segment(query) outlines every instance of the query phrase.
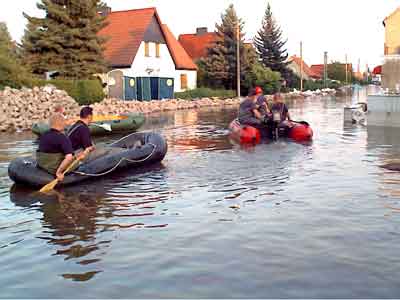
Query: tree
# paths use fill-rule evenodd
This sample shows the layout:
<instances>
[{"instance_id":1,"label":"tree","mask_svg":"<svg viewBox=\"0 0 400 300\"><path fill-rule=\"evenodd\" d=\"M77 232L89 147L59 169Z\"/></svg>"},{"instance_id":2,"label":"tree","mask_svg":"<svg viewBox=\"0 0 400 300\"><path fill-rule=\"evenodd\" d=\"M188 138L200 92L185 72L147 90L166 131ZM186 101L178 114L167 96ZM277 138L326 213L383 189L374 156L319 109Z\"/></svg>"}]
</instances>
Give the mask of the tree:
<instances>
[{"instance_id":1,"label":"tree","mask_svg":"<svg viewBox=\"0 0 400 300\"><path fill-rule=\"evenodd\" d=\"M28 24L22 42L24 60L33 72L37 74L42 74L48 71L58 71L61 77L75 79L84 79L89 78L96 73L103 73L106 69L106 64L103 55L103 47L104 39L96 35L105 25L104 18L98 14L98 7L104 4L98 0L88 0L84 1L76 0L43 0L36 6L45 12L45 17L41 18L31 17L26 14L23 15L28 19Z\"/></svg>"},{"instance_id":2,"label":"tree","mask_svg":"<svg viewBox=\"0 0 400 300\"><path fill-rule=\"evenodd\" d=\"M243 81L243 85L246 90L247 91L255 86L260 86L265 94L271 94L277 92L280 88L280 84L281 76L279 72L275 72L268 68L266 68L259 62L255 62L257 63L253 64L251 69L246 75Z\"/></svg>"},{"instance_id":3,"label":"tree","mask_svg":"<svg viewBox=\"0 0 400 300\"><path fill-rule=\"evenodd\" d=\"M0 88L7 86L18 88L22 87L24 85L29 85L31 80L29 73L25 70L22 64L19 60L17 54L17 45L12 42L9 32L5 23L0 23Z\"/></svg>"},{"instance_id":4,"label":"tree","mask_svg":"<svg viewBox=\"0 0 400 300\"><path fill-rule=\"evenodd\" d=\"M230 5L223 15L221 15L221 23L216 25L216 31L218 38L216 42L209 48L207 57L198 63L204 68L204 76L206 79L208 86L216 88L236 89L237 85L237 43L239 42L241 77L241 80L250 69L252 64L256 62L257 60L256 54L252 46L245 45L244 40L244 32L243 34L244 23L237 15L233 5ZM237 38L237 26L239 26L239 41Z\"/></svg>"},{"instance_id":5,"label":"tree","mask_svg":"<svg viewBox=\"0 0 400 300\"><path fill-rule=\"evenodd\" d=\"M346 65L342 63L335 61L328 65L328 78L334 80L340 81L341 82L345 82L346 80ZM347 78L348 82L352 82L353 73L351 69L350 65L348 65L348 71Z\"/></svg>"},{"instance_id":6,"label":"tree","mask_svg":"<svg viewBox=\"0 0 400 300\"><path fill-rule=\"evenodd\" d=\"M268 3L266 11L262 22L262 26L254 39L254 43L257 51L264 66L274 71L280 72L283 78L290 84L293 75L287 67L289 63L287 51L284 47L287 42L282 40L282 32L280 28L277 24L273 16L270 4Z\"/></svg>"}]
</instances>

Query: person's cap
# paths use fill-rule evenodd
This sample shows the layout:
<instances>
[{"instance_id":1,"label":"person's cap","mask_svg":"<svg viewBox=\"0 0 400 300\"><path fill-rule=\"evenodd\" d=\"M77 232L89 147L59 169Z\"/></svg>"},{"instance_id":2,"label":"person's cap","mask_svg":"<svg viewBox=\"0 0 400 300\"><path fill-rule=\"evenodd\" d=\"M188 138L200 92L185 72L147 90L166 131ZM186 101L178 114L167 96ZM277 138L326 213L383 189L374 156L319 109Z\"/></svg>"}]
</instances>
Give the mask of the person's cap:
<instances>
[{"instance_id":1,"label":"person's cap","mask_svg":"<svg viewBox=\"0 0 400 300\"><path fill-rule=\"evenodd\" d=\"M91 115L93 115L93 109L91 107L87 106L85 107L83 107L80 112L80 117L82 118L86 118Z\"/></svg>"},{"instance_id":2,"label":"person's cap","mask_svg":"<svg viewBox=\"0 0 400 300\"><path fill-rule=\"evenodd\" d=\"M252 88L253 89L250 89L248 96L251 97L252 96L256 96L257 94L256 89Z\"/></svg>"},{"instance_id":3,"label":"person's cap","mask_svg":"<svg viewBox=\"0 0 400 300\"><path fill-rule=\"evenodd\" d=\"M255 88L256 95L257 94L262 94L263 92L262 88L258 86Z\"/></svg>"}]
</instances>

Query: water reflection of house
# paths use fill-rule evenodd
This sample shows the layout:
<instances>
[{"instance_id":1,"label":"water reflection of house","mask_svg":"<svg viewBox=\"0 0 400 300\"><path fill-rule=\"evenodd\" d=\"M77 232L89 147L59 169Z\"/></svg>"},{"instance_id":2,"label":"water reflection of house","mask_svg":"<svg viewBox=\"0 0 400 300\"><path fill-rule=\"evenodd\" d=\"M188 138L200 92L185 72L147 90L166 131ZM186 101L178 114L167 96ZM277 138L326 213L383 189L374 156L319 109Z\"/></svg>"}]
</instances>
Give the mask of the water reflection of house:
<instances>
[{"instance_id":1,"label":"water reflection of house","mask_svg":"<svg viewBox=\"0 0 400 300\"><path fill-rule=\"evenodd\" d=\"M144 100L168 98L173 98L173 92L196 88L197 76L197 67L181 45L172 34L167 25L163 24L155 8L140 9L112 12L110 8L101 13L106 16L107 26L99 32L100 36L107 38L105 45L104 55L112 70L108 75L109 94L113 97L129 100L133 99Z\"/></svg>"},{"instance_id":2,"label":"water reflection of house","mask_svg":"<svg viewBox=\"0 0 400 300\"><path fill-rule=\"evenodd\" d=\"M367 149L370 154L372 159L375 155L378 160L377 164L381 166L394 164L398 166L400 165L400 142L398 128L372 126L368 126L367 131L368 134L367 139ZM378 173L379 175L379 184L380 182L379 192L391 198L385 198L385 204L390 204L392 200L396 200L396 207L400 208L398 204L398 200L400 197L400 184L399 173L388 170L384 168L380 168Z\"/></svg>"},{"instance_id":3,"label":"water reflection of house","mask_svg":"<svg viewBox=\"0 0 400 300\"><path fill-rule=\"evenodd\" d=\"M177 126L190 125L194 125L198 123L198 112L195 110L190 110L188 111L175 113L174 118L174 125Z\"/></svg>"}]
</instances>

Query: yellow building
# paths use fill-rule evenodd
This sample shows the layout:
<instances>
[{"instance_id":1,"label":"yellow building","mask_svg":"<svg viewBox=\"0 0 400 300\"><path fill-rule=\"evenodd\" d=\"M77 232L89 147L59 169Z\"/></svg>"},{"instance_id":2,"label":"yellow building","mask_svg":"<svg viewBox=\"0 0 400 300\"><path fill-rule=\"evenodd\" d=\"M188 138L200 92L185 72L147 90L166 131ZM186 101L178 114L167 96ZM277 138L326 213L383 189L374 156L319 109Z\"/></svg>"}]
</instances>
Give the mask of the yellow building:
<instances>
[{"instance_id":1,"label":"yellow building","mask_svg":"<svg viewBox=\"0 0 400 300\"><path fill-rule=\"evenodd\" d=\"M400 7L387 17L385 19L383 23L385 27L385 39L384 54L387 55L393 55L400 54Z\"/></svg>"}]
</instances>

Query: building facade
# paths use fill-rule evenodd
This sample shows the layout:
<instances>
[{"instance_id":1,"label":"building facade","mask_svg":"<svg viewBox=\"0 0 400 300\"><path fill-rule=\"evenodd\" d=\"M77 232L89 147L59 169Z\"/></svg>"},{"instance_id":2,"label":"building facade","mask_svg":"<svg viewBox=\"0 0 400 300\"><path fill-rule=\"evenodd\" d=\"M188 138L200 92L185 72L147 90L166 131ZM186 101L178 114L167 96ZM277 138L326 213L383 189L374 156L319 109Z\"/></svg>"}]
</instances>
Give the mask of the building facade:
<instances>
[{"instance_id":1,"label":"building facade","mask_svg":"<svg viewBox=\"0 0 400 300\"><path fill-rule=\"evenodd\" d=\"M384 55L385 55L384 62L382 66L382 88L389 92L393 92L400 93L400 8L397 8L394 12L384 19L383 24L385 28L385 32Z\"/></svg>"},{"instance_id":2,"label":"building facade","mask_svg":"<svg viewBox=\"0 0 400 300\"><path fill-rule=\"evenodd\" d=\"M107 39L104 54L111 69L109 73L104 76L107 83L109 96L129 100L135 99L142 100L173 98L173 93L196 88L197 78L197 67L170 31L167 25L162 24L155 8L140 9L112 12L108 11L106 17L107 26L100 31L99 35Z\"/></svg>"}]
</instances>

